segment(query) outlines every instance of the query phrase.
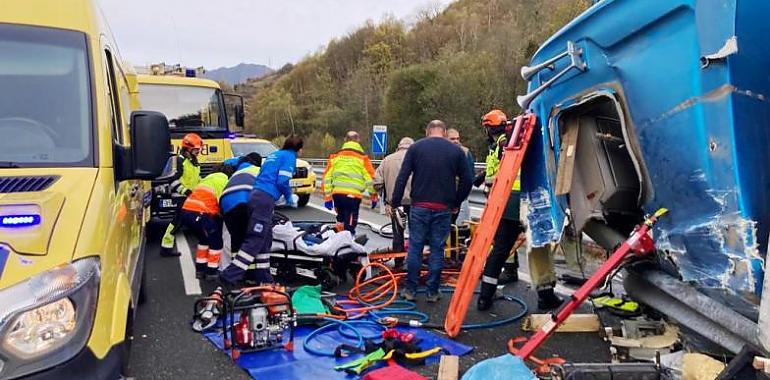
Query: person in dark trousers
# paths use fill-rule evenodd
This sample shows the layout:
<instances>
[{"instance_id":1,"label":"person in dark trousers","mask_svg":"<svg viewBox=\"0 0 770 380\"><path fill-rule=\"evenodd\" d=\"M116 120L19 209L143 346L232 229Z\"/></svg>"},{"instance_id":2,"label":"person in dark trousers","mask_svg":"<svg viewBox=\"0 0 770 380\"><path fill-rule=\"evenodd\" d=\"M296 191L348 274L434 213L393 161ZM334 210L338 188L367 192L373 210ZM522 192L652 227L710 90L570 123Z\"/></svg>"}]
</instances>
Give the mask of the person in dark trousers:
<instances>
[{"instance_id":1,"label":"person in dark trousers","mask_svg":"<svg viewBox=\"0 0 770 380\"><path fill-rule=\"evenodd\" d=\"M452 212L459 209L461 203L469 194L472 182L472 176L465 153L446 138L446 126L441 120L433 120L426 126L426 137L413 144L407 151L391 198L391 207L400 207L407 182L411 175L411 189L410 236L407 257L407 283L401 294L406 300L415 300L422 261L422 251L426 244L430 246L429 269L426 299L430 303L440 300L439 288L444 255L445 242L449 234Z\"/></svg>"},{"instance_id":2,"label":"person in dark trousers","mask_svg":"<svg viewBox=\"0 0 770 380\"><path fill-rule=\"evenodd\" d=\"M385 210L391 221L393 234L392 241L393 241L392 248L394 252L404 252L405 248L404 231L404 222L399 214L400 212L390 207L391 201L391 195L395 187L396 180L400 170L406 153L408 149L414 142L413 138L403 137L399 142L396 152L386 156L378 167L375 172L374 186L377 191L384 194ZM408 181L401 204L404 213L408 215L411 202L407 193L410 191L410 181ZM396 264L401 266L403 259L396 259Z\"/></svg>"},{"instance_id":3,"label":"person in dark trousers","mask_svg":"<svg viewBox=\"0 0 770 380\"><path fill-rule=\"evenodd\" d=\"M219 203L220 197L228 181L234 170L230 165L220 165L210 174L203 178L186 199L180 212L180 220L182 225L190 229L198 239L198 244L195 261L196 265L196 278L215 279L217 274L223 248L222 225L222 217Z\"/></svg>"},{"instance_id":4,"label":"person in dark trousers","mask_svg":"<svg viewBox=\"0 0 770 380\"><path fill-rule=\"evenodd\" d=\"M477 301L477 310L484 311L490 309L495 299L496 287L500 284L518 281L518 253L513 249L520 235L525 231L520 219L520 185L519 172L517 177L513 185L503 214L498 226L494 239L493 247L485 265L482 280L480 294ZM482 117L481 125L485 130L489 144L489 152L486 159L486 170L484 175L485 193L489 193L498 173L504 150L508 143L507 127L509 123L506 114L499 110L493 110ZM542 287L536 283L538 287L538 308L543 309L552 309L559 306L561 301L554 293L552 287ZM543 261L536 257L530 257L530 266L536 262ZM501 275L504 267L505 273Z\"/></svg>"},{"instance_id":5,"label":"person in dark trousers","mask_svg":"<svg viewBox=\"0 0 770 380\"><path fill-rule=\"evenodd\" d=\"M324 194L324 206L330 210L335 209L337 216L337 231L349 230L354 236L358 220L360 205L365 192L369 193L372 209L376 208L378 196L373 187L373 179L375 175L375 171L368 156L364 152L363 148L360 143L360 135L354 131L348 131L344 143L339 151L330 155L322 180L322 190Z\"/></svg>"},{"instance_id":6,"label":"person in dark trousers","mask_svg":"<svg viewBox=\"0 0 770 380\"><path fill-rule=\"evenodd\" d=\"M220 199L220 205L223 215L224 221L231 238L231 252L238 252L246 236L246 229L249 217L248 210L248 202L250 194L253 189L253 185L261 166L262 158L258 153L253 152L244 156L233 158L225 161L225 164L231 166L236 170L228 182Z\"/></svg>"},{"instance_id":7,"label":"person in dark trousers","mask_svg":"<svg viewBox=\"0 0 770 380\"><path fill-rule=\"evenodd\" d=\"M273 283L273 278L270 272L269 254L272 244L272 222L275 202L283 196L288 206L297 208L298 196L292 192L290 181L295 171L297 157L303 147L303 139L298 136L290 136L285 141L282 149L271 153L263 162L249 198L248 207L249 218L246 231L246 237L240 249L231 263L220 275L220 281L226 285L236 285L241 281L252 263L255 263L254 280L258 283Z\"/></svg>"}]
</instances>

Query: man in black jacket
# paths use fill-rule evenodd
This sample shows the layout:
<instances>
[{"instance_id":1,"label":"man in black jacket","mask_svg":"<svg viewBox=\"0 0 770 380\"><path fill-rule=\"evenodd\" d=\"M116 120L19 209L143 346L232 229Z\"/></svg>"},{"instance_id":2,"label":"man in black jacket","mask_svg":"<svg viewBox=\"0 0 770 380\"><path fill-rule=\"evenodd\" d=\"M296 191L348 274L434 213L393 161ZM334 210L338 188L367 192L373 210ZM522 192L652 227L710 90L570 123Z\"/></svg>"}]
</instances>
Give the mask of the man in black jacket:
<instances>
[{"instance_id":1,"label":"man in black jacket","mask_svg":"<svg viewBox=\"0 0 770 380\"><path fill-rule=\"evenodd\" d=\"M406 153L392 196L390 207L400 207L407 181L411 175L411 185L410 236L407 257L407 286L402 292L402 297L408 300L415 300L422 261L422 251L425 244L430 247L428 287L426 298L427 302L437 302L439 298L439 288L443 259L444 245L449 233L452 213L457 213L462 202L468 195L471 189L472 173L468 165L465 153L457 146L446 139L446 126L441 120L433 120L426 126L426 137L413 144Z\"/></svg>"}]
</instances>

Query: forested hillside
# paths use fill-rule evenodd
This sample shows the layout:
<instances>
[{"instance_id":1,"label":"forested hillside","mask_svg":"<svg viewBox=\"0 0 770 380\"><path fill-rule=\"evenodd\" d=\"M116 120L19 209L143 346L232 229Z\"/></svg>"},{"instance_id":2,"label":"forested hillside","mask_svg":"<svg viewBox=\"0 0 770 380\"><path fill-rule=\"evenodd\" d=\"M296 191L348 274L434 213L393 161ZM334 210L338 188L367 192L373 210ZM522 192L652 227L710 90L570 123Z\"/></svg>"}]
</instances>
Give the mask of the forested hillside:
<instances>
[{"instance_id":1,"label":"forested hillside","mask_svg":"<svg viewBox=\"0 0 770 380\"><path fill-rule=\"evenodd\" d=\"M478 128L480 116L494 106L512 114L520 112L514 98L526 90L518 71L546 38L590 6L591 0L459 0L445 9L428 8L418 13L416 22L409 26L402 20L386 19L378 23L369 22L347 35L331 41L323 50L310 55L295 65L287 65L271 75L238 87L239 91L249 94L246 123L250 131L271 139L295 132L306 137L306 156L323 157L336 148L345 131L351 129L358 130L367 141L373 124L388 124L391 150L402 136L422 137L425 123L433 119L441 119L462 132L465 143L479 153L484 149L483 137Z\"/></svg>"}]
</instances>

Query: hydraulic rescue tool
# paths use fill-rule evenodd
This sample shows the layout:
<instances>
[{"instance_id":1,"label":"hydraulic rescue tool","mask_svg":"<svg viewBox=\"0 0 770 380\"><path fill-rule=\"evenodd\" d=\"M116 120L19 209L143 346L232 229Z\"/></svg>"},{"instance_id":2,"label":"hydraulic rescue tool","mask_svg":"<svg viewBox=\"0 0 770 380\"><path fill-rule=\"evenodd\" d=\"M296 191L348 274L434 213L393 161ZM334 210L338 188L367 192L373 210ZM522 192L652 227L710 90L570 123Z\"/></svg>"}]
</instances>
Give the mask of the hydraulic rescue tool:
<instances>
[{"instance_id":1,"label":"hydraulic rescue tool","mask_svg":"<svg viewBox=\"0 0 770 380\"><path fill-rule=\"evenodd\" d=\"M464 260L461 273L456 286L457 291L453 294L447 314L444 327L450 338L458 335L486 261L495 234L509 197L511 189L521 167L529 142L537 122L535 114L526 113L516 118L512 129L505 132L510 135L500 166L497 176L491 190L478 227L475 232Z\"/></svg>"},{"instance_id":2,"label":"hydraulic rescue tool","mask_svg":"<svg viewBox=\"0 0 770 380\"><path fill-rule=\"evenodd\" d=\"M284 287L276 285L245 288L234 290L227 294L225 301L225 322L224 334L225 348L232 348L231 357L236 360L242 353L253 352L277 348L283 348L289 351L293 350L294 333L297 318L296 313L291 303L291 298Z\"/></svg>"},{"instance_id":3,"label":"hydraulic rescue tool","mask_svg":"<svg viewBox=\"0 0 770 380\"><path fill-rule=\"evenodd\" d=\"M194 307L194 312L193 316L192 329L197 332L201 332L214 326L223 312L223 290L221 287L217 287L209 296L196 300Z\"/></svg>"},{"instance_id":4,"label":"hydraulic rescue tool","mask_svg":"<svg viewBox=\"0 0 770 380\"><path fill-rule=\"evenodd\" d=\"M601 286L610 275L628 259L634 257L639 258L655 253L655 246L652 238L649 233L652 228L659 218L667 212L666 208L661 208L652 215L647 217L644 222L637 226L628 239L617 247L612 254L582 286L571 295L570 299L559 308L556 312L552 314L549 322L544 324L535 334L528 339L517 338L510 341L508 345L509 351L525 360L530 359L537 348L543 344L547 339L591 294L591 292ZM542 367L541 361L548 365L547 360L533 360ZM524 343L521 348L516 348L515 343Z\"/></svg>"}]
</instances>

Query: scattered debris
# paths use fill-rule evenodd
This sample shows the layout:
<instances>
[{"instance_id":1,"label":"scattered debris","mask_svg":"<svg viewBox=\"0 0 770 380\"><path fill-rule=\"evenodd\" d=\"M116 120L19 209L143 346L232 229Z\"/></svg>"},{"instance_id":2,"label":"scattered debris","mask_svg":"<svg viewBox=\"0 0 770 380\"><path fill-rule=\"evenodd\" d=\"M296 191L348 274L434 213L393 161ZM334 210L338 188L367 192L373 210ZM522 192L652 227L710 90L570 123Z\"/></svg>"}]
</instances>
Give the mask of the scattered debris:
<instances>
[{"instance_id":1,"label":"scattered debris","mask_svg":"<svg viewBox=\"0 0 770 380\"><path fill-rule=\"evenodd\" d=\"M457 380L459 373L459 357L452 355L442 355L440 359L439 369L438 374L437 380Z\"/></svg>"},{"instance_id":2,"label":"scattered debris","mask_svg":"<svg viewBox=\"0 0 770 380\"><path fill-rule=\"evenodd\" d=\"M753 366L755 369L760 370L764 373L770 373L770 359L765 357L755 356L753 362Z\"/></svg>"},{"instance_id":3,"label":"scattered debris","mask_svg":"<svg viewBox=\"0 0 770 380\"><path fill-rule=\"evenodd\" d=\"M664 322L641 319L622 320L622 336L618 336L612 335L609 339L613 347L617 349L616 354L620 356L616 359L629 359L652 361L658 353L663 354L671 353L674 347L679 341L679 330L677 327Z\"/></svg>"},{"instance_id":4,"label":"scattered debris","mask_svg":"<svg viewBox=\"0 0 770 380\"><path fill-rule=\"evenodd\" d=\"M556 331L557 333L572 332L595 332L601 330L601 324L597 314L572 314L561 324ZM522 331L535 331L541 329L543 325L553 320L551 314L532 314L525 319L522 324Z\"/></svg>"},{"instance_id":5,"label":"scattered debris","mask_svg":"<svg viewBox=\"0 0 770 380\"><path fill-rule=\"evenodd\" d=\"M716 379L726 366L725 364L706 355L698 353L687 353L683 355L682 368L682 380L711 380Z\"/></svg>"}]
</instances>

